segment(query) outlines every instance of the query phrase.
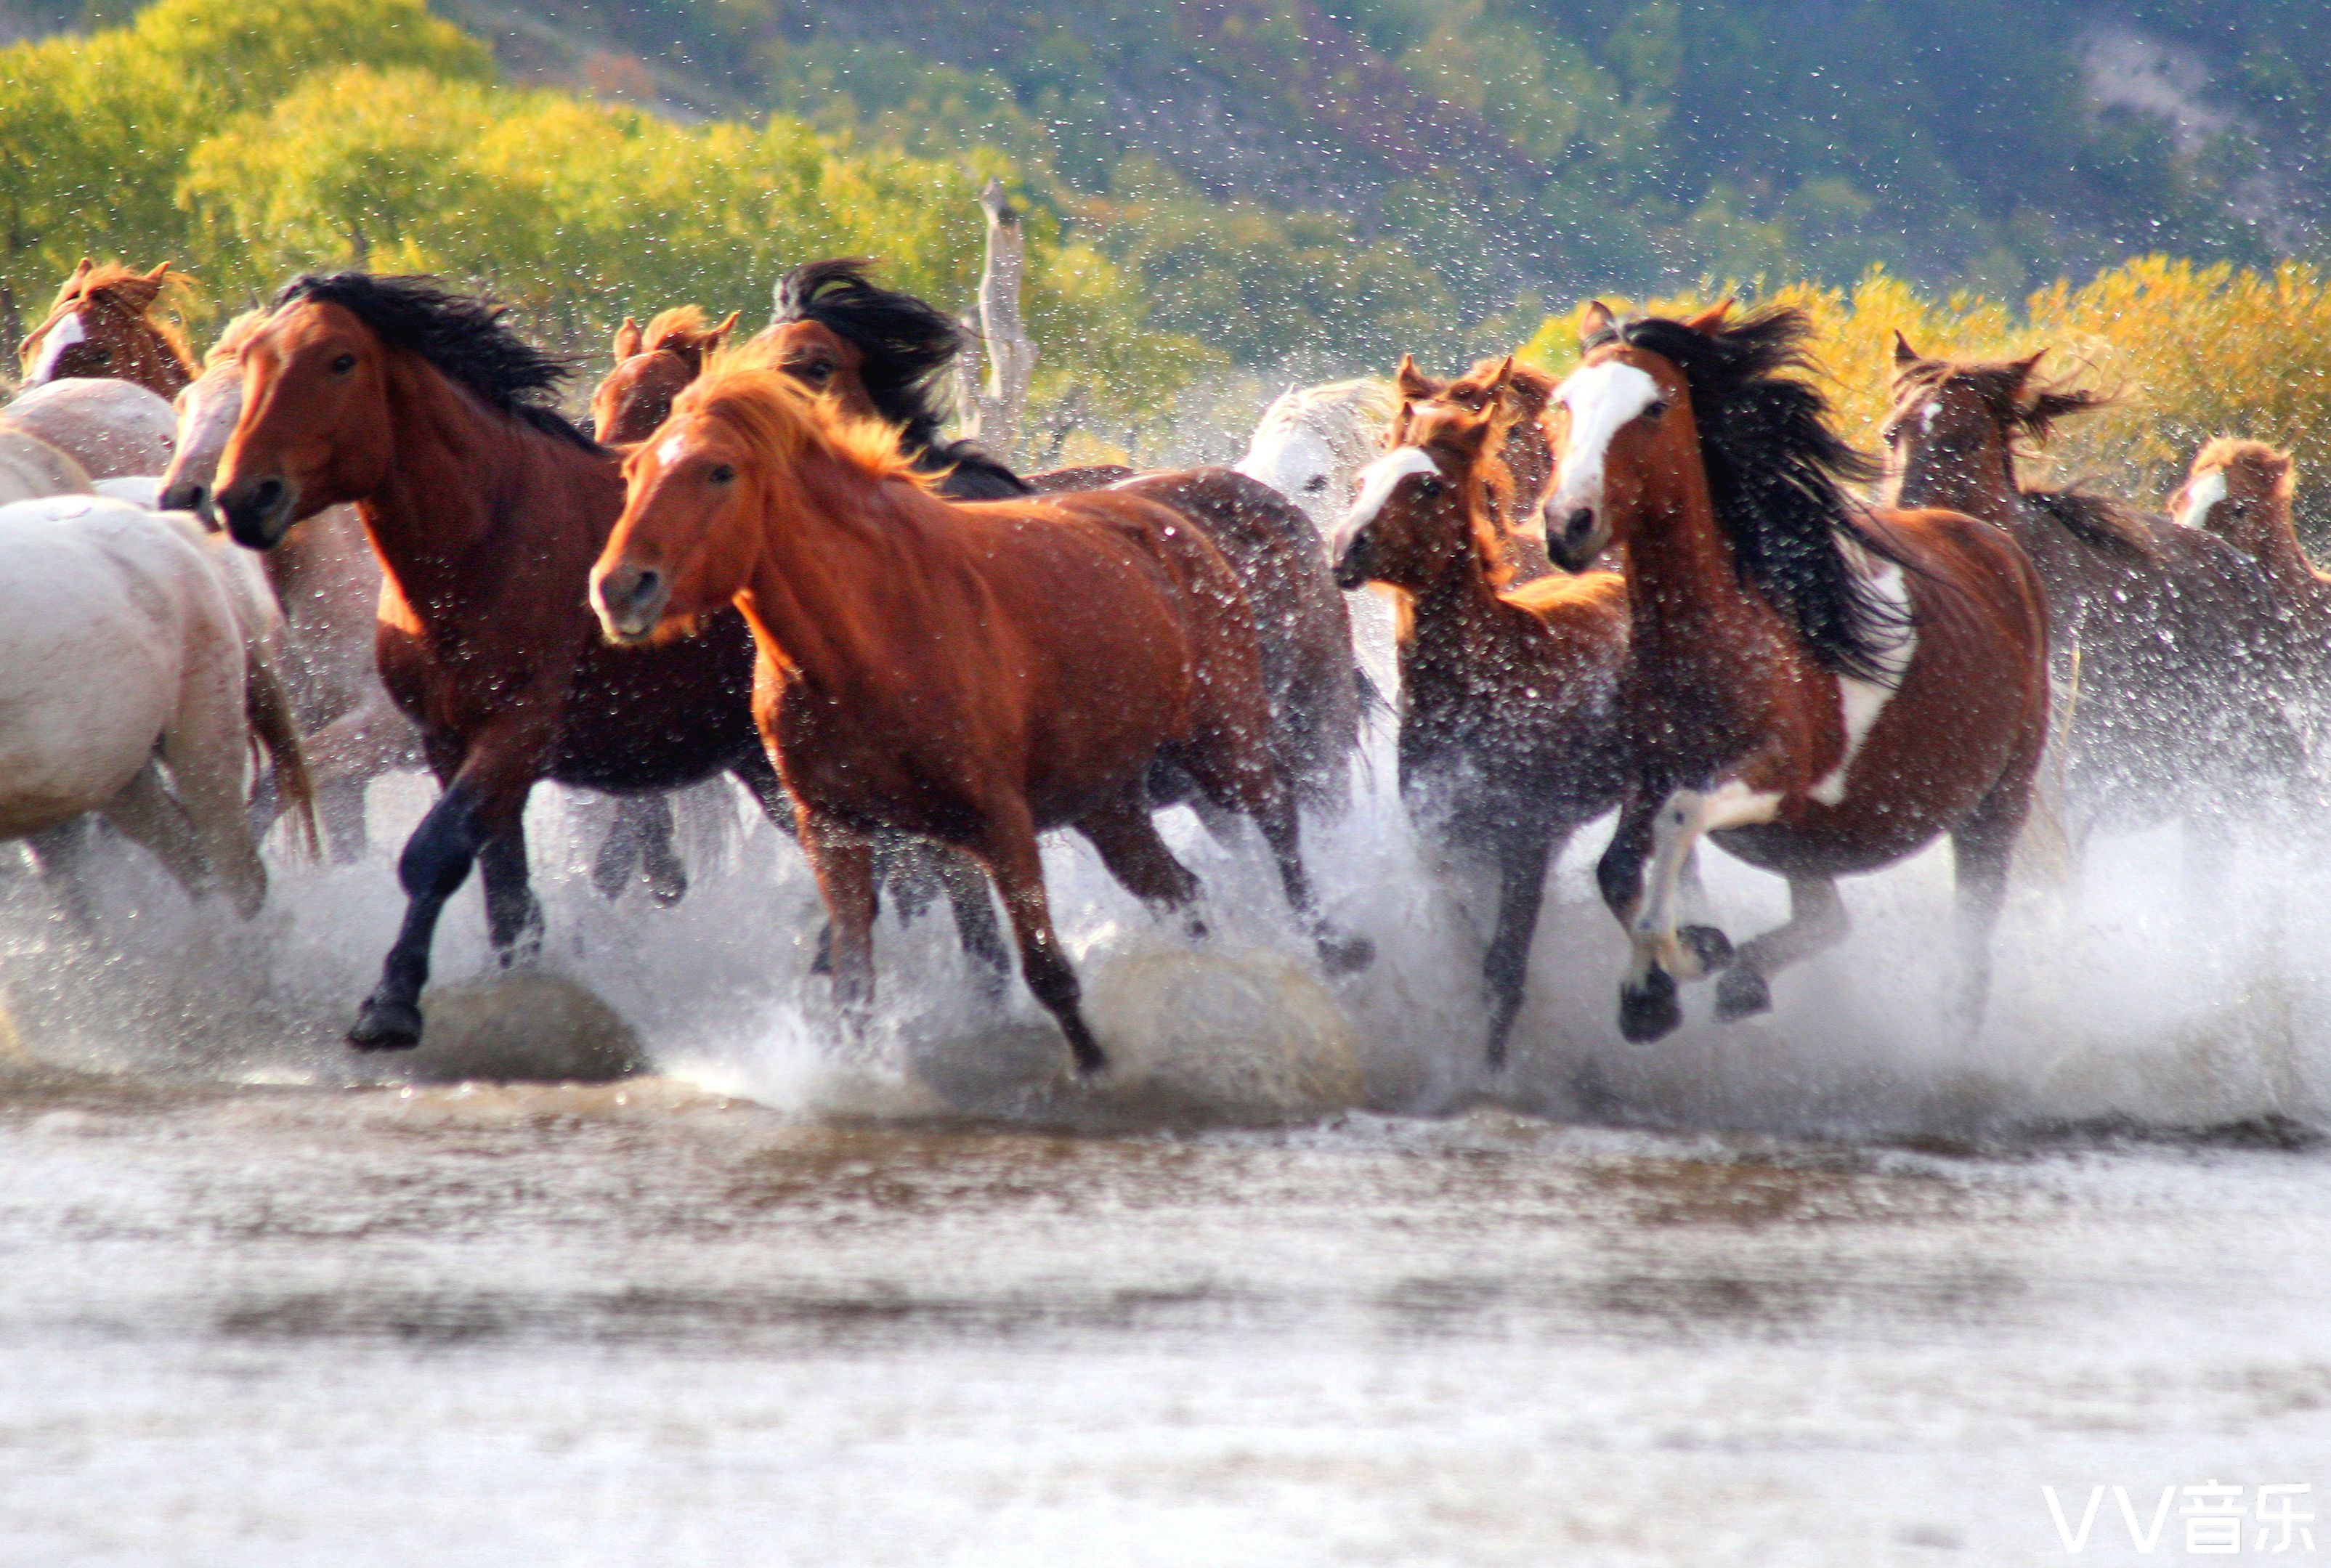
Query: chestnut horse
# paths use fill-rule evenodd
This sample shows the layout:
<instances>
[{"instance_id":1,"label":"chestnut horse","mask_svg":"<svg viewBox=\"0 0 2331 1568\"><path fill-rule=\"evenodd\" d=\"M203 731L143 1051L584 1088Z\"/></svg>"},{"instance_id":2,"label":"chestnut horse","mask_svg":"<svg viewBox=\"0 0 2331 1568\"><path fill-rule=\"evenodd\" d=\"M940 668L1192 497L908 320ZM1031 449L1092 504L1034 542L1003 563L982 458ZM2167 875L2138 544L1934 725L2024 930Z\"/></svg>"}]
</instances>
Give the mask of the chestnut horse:
<instances>
[{"instance_id":1,"label":"chestnut horse","mask_svg":"<svg viewBox=\"0 0 2331 1568\"><path fill-rule=\"evenodd\" d=\"M1833 879L1889 866L1949 832L1955 852L1962 951L1960 1012L1971 1028L1987 998L1990 941L2048 729L2047 609L2031 561L1996 529L1955 511L1865 509L1846 489L1877 469L1832 433L1823 396L1801 376L1809 323L1797 310L1774 308L1727 324L1728 301L1689 321L1615 318L1597 302L1584 319L1582 364L1560 386L1553 413L1559 468L1545 512L1556 560L1576 570L1613 543L1625 548L1632 651L1619 698L1633 750L1620 822L1598 870L1603 895L1633 942L1619 1019L1628 1039L1657 1039L1681 1022L1677 984L1730 963L1717 991L1717 1016L1731 1019L1769 1009L1772 975L1843 938L1848 924ZM1788 878L1791 919L1735 951L1718 931L1677 926L1675 897L1685 854L1707 833L1739 858Z\"/></svg>"},{"instance_id":2,"label":"chestnut horse","mask_svg":"<svg viewBox=\"0 0 2331 1568\"><path fill-rule=\"evenodd\" d=\"M1413 821L1446 859L1484 861L1498 877L1498 922L1483 964L1491 1003L1486 1060L1498 1069L1520 1003L1548 870L1575 831L1617 804L1626 780L1626 742L1615 699L1629 646L1628 601L1622 578L1612 572L1548 577L1509 589L1507 556L1512 537L1490 506L1508 477L1498 449L1513 415L1498 404L1506 378L1502 368L1489 375L1478 413L1457 402L1430 402L1402 413L1404 442L1364 470L1359 499L1336 538L1338 582L1348 590L1373 580L1397 591L1406 601L1399 647L1403 702L1399 736L1400 787Z\"/></svg>"},{"instance_id":3,"label":"chestnut horse","mask_svg":"<svg viewBox=\"0 0 2331 1568\"><path fill-rule=\"evenodd\" d=\"M2242 552L2264 568L2277 597L2296 622L2305 645L2319 651L2331 648L2331 576L2315 566L2300 546L2293 518L2295 467L2290 454L2261 442L2221 436L2204 445L2193 461L2187 479L2170 501L2171 517L2180 526L2210 533Z\"/></svg>"},{"instance_id":4,"label":"chestnut horse","mask_svg":"<svg viewBox=\"0 0 2331 1568\"><path fill-rule=\"evenodd\" d=\"M966 338L962 326L917 297L872 283L865 259L843 258L797 267L776 286L777 322L751 340L750 352L813 393L832 396L844 416L890 425L918 470L933 475L937 493L956 499L999 499L1118 485L1181 511L1222 549L1238 573L1254 617L1272 704L1274 747L1305 805L1335 810L1348 798L1349 759L1358 745L1360 712L1366 692L1354 663L1349 611L1333 584L1322 537L1304 511L1265 485L1229 470L1210 468L1136 476L1128 469L1097 465L1022 477L966 442L945 441L943 387ZM603 430L637 431L674 382L692 378L702 356L669 354L629 360L598 389L593 403ZM656 318L686 320L691 306Z\"/></svg>"},{"instance_id":5,"label":"chestnut horse","mask_svg":"<svg viewBox=\"0 0 2331 1568\"><path fill-rule=\"evenodd\" d=\"M2189 862L2208 879L2223 874L2231 820L2262 806L2299 804L2311 794L2304 739L2283 705L2295 679L2288 631L2260 569L2231 545L2195 530L2155 527L2117 502L2079 491L2026 489L2016 477L2020 449L2045 441L2058 420L2103 405L2100 395L2037 382L2038 356L2003 364L1966 364L1926 358L1897 336L1897 400L1887 427L1889 491L1897 505L1949 507L2000 527L2031 556L2050 602L2066 832L2076 851L2094 828L2136 830L2176 818L2186 825Z\"/></svg>"},{"instance_id":6,"label":"chestnut horse","mask_svg":"<svg viewBox=\"0 0 2331 1568\"><path fill-rule=\"evenodd\" d=\"M1442 404L1479 413L1494 406L1501 413L1505 434L1498 448L1498 459L1480 470L1490 522L1505 537L1504 552L1511 583L1528 583L1555 570L1537 530L1540 507L1553 471L1552 450L1543 419L1556 384L1546 373L1514 362L1512 356L1480 359L1461 377L1443 379L1427 375L1405 355L1394 377L1403 412L1394 421L1386 444L1395 449L1410 442L1403 424L1410 408Z\"/></svg>"},{"instance_id":7,"label":"chestnut horse","mask_svg":"<svg viewBox=\"0 0 2331 1568\"><path fill-rule=\"evenodd\" d=\"M1127 889L1146 900L1181 908L1196 895L1196 880L1157 837L1147 792L1152 774L1182 774L1218 808L1252 817L1274 851L1289 901L1332 970L1365 962L1365 942L1334 937L1311 904L1293 797L1268 746L1270 717L1251 624L1236 578L1218 550L1179 513L1119 489L983 505L945 501L891 429L842 420L786 375L752 358L715 367L681 394L667 424L625 460L629 500L591 575L591 600L611 641L652 646L736 605L760 647L756 714L770 756L796 804L799 828L832 922L836 996L849 1018L861 1018L872 994L871 829L894 828L958 846L985 867L1004 898L1029 987L1061 1024L1081 1071L1106 1064L1079 1010L1079 986L1051 929L1036 833L1074 825Z\"/></svg>"},{"instance_id":8,"label":"chestnut horse","mask_svg":"<svg viewBox=\"0 0 2331 1568\"><path fill-rule=\"evenodd\" d=\"M646 439L668 416L673 397L699 374L706 358L721 347L738 318L735 311L716 326L708 326L700 308L686 304L657 314L644 331L628 316L615 334L613 347L614 368L594 392L592 409L595 437L605 445L626 446Z\"/></svg>"},{"instance_id":9,"label":"chestnut horse","mask_svg":"<svg viewBox=\"0 0 2331 1568\"><path fill-rule=\"evenodd\" d=\"M376 656L390 695L420 728L424 754L445 790L408 841L398 868L409 907L381 978L349 1034L358 1047L403 1048L418 1042L432 937L443 906L477 862L483 877L490 944L504 963L538 944L542 917L529 882L521 814L540 778L618 794L673 789L728 770L776 818L785 805L751 722L752 638L737 614L709 613L699 635L645 651L608 647L579 591L623 505L623 478L613 458L540 401L565 368L514 335L490 303L442 291L431 280L343 273L295 280L243 347L244 405L219 470L215 503L236 541L259 550L277 546L294 522L337 504L356 503L385 570ZM976 923L994 920L984 895L956 905L967 945L980 951Z\"/></svg>"},{"instance_id":10,"label":"chestnut horse","mask_svg":"<svg viewBox=\"0 0 2331 1568\"><path fill-rule=\"evenodd\" d=\"M117 378L143 386L166 399L172 399L195 375L191 355L178 328L152 315L157 302L190 286L184 275L172 272L166 261L144 273L117 263L96 265L85 257L61 290L44 319L23 340L18 352L26 386L72 377Z\"/></svg>"}]
</instances>

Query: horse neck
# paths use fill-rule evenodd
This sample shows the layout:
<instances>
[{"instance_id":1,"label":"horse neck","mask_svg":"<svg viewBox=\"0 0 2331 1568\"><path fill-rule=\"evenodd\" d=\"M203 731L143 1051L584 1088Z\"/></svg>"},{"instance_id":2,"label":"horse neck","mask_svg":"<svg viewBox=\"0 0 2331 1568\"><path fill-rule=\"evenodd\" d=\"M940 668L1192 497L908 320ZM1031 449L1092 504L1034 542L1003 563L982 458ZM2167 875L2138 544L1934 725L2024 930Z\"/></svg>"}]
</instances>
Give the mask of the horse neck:
<instances>
[{"instance_id":1,"label":"horse neck","mask_svg":"<svg viewBox=\"0 0 2331 1568\"><path fill-rule=\"evenodd\" d=\"M1428 708L1439 700L1459 699L1494 688L1498 673L1514 668L1513 653L1526 629L1520 622L1527 615L1502 601L1477 549L1469 545L1432 584L1409 594L1409 613L1400 632L1399 652L1403 684L1415 704Z\"/></svg>"},{"instance_id":2,"label":"horse neck","mask_svg":"<svg viewBox=\"0 0 2331 1568\"><path fill-rule=\"evenodd\" d=\"M2011 529L2024 520L2022 496L2012 454L2003 448L1995 451L1989 450L1937 459L1929 453L1915 484L1907 476L1895 486L1897 504L1907 508L1934 508L1955 511Z\"/></svg>"},{"instance_id":3,"label":"horse neck","mask_svg":"<svg viewBox=\"0 0 2331 1568\"><path fill-rule=\"evenodd\" d=\"M737 601L766 653L815 691L832 692L861 686L894 664L887 652L929 622L928 594L961 575L932 570L933 553L962 552L954 529L924 527L928 510L946 504L906 486L871 479L835 455L813 451L799 460L766 497L745 583Z\"/></svg>"},{"instance_id":4,"label":"horse neck","mask_svg":"<svg viewBox=\"0 0 2331 1568\"><path fill-rule=\"evenodd\" d=\"M357 506L369 537L397 592L424 621L454 614L480 601L508 600L513 580L532 579L587 618L580 594L567 590L584 579L621 510L623 483L613 461L487 407L414 356L391 356L387 382L390 452L384 479Z\"/></svg>"},{"instance_id":5,"label":"horse neck","mask_svg":"<svg viewBox=\"0 0 2331 1568\"><path fill-rule=\"evenodd\" d=\"M137 345L132 364L124 378L143 386L167 400L174 400L195 377L195 370L168 337L148 319L141 316L131 318L128 328Z\"/></svg>"}]
</instances>

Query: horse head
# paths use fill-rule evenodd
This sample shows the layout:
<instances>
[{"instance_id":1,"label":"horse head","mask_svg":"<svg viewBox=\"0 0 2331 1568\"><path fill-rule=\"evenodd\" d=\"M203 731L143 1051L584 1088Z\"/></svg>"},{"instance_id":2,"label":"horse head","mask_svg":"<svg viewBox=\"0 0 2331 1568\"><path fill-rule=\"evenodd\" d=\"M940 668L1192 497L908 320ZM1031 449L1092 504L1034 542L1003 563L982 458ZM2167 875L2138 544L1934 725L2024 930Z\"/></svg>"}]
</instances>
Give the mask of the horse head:
<instances>
[{"instance_id":1,"label":"horse head","mask_svg":"<svg viewBox=\"0 0 2331 1568\"><path fill-rule=\"evenodd\" d=\"M176 328L154 318L153 309L165 297L183 295L192 282L164 261L145 273L117 263L99 265L85 257L60 290L46 317L19 345L20 365L27 385L76 377L117 378L133 382L170 399L192 378L192 366Z\"/></svg>"},{"instance_id":2,"label":"horse head","mask_svg":"<svg viewBox=\"0 0 2331 1568\"><path fill-rule=\"evenodd\" d=\"M1477 412L1433 403L1405 413L1405 441L1362 470L1358 498L1333 537L1331 547L1337 584L1349 591L1373 580L1414 594L1428 592L1457 571L1478 568L1494 586L1508 576L1503 538L1488 504L1487 472L1498 467L1502 423L1493 408Z\"/></svg>"},{"instance_id":3,"label":"horse head","mask_svg":"<svg viewBox=\"0 0 2331 1568\"><path fill-rule=\"evenodd\" d=\"M2297 546L2291 515L2296 470L2290 454L2261 442L2221 436L2203 446L2193 460L2187 479L2170 501L2171 515L2178 525L2211 532L2259 560L2273 560Z\"/></svg>"},{"instance_id":4,"label":"horse head","mask_svg":"<svg viewBox=\"0 0 2331 1568\"><path fill-rule=\"evenodd\" d=\"M701 309L690 304L659 313L643 330L628 316L614 337L614 369L595 392L591 407L598 440L609 445L629 445L646 439L667 418L677 394L700 374L705 361L724 344L739 316L736 311L716 325L707 327Z\"/></svg>"}]
</instances>

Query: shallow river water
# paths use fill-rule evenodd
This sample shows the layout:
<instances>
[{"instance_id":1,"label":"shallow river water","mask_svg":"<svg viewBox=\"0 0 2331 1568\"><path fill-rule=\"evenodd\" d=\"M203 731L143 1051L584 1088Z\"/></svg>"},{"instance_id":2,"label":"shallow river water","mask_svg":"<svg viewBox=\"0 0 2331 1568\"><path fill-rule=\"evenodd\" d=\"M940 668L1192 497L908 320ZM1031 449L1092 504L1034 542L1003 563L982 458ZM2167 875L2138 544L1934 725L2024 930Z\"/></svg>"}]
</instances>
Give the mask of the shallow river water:
<instances>
[{"instance_id":1,"label":"shallow river water","mask_svg":"<svg viewBox=\"0 0 2331 1568\"><path fill-rule=\"evenodd\" d=\"M807 879L763 833L699 845L699 888L675 911L597 901L579 873L595 830L550 800L537 813L553 934L539 975L485 980L472 893L442 937L436 1039L414 1060L354 1062L335 1041L395 917L385 863L290 870L253 927L193 912L135 863L119 869L100 941L74 936L25 878L0 887L0 975L14 1029L0 1106L0 1563L1242 1563L1885 1564L2064 1561L2048 1487L2073 1528L2104 1487L2081 1558L2126 1563L2185 1555L2188 1496L2174 1493L2152 1554L2134 1550L2113 1487L2148 1532L2166 1487L2308 1485L2300 1511L2331 1502L2331 1160L2324 1146L2327 907L2260 855L2241 894L2192 911L2173 837L2110 846L2079 889L2029 895L2003 936L2001 1005L1974 1041L1933 1023L1947 865L1925 862L1853 889L1854 942L1786 982L1772 1021L1627 1047L1610 1027L1618 944L1566 861L1513 1069L1484 1079L1468 974L1479 943L1375 796L1316 846L1331 904L1384 950L1371 974L1331 990L1312 978L1256 870L1181 826L1175 840L1218 889L1223 929L1201 955L1104 885L1082 851L1054 851L1063 923L1119 1067L1088 1091L1056 1081L1056 1042L1026 1003L973 1017L943 919L882 936L894 1023L854 1051L832 1042L807 965ZM605 1084L371 1084L360 1079L526 1071L643 1061L648 1074ZM1776 895L1751 872L1717 870L1714 889L1736 929L1770 918ZM419 798L385 787L379 814L392 835Z\"/></svg>"}]
</instances>

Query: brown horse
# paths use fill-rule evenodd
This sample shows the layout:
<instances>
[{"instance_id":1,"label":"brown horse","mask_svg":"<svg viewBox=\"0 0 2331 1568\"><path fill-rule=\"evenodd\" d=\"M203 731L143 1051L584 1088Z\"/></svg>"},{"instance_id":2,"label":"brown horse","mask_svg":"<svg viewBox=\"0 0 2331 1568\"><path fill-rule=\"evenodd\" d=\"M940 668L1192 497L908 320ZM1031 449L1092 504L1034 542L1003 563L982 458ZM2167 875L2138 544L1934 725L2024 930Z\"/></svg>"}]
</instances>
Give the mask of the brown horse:
<instances>
[{"instance_id":1,"label":"brown horse","mask_svg":"<svg viewBox=\"0 0 2331 1568\"><path fill-rule=\"evenodd\" d=\"M85 257L61 290L44 319L23 340L18 354L26 386L74 376L128 380L170 400L195 377L194 359L177 326L153 315L155 305L191 285L166 261L144 273L117 263L95 265Z\"/></svg>"},{"instance_id":2,"label":"brown horse","mask_svg":"<svg viewBox=\"0 0 2331 1568\"><path fill-rule=\"evenodd\" d=\"M1479 413L1495 407L1501 414L1505 435L1497 444L1498 460L1481 470L1489 518L1505 539L1504 553L1512 583L1528 583L1555 571L1538 528L1539 509L1553 472L1552 450L1544 418L1556 384L1546 373L1515 363L1511 356L1483 358L1461 377L1445 380L1425 375L1404 355L1394 381L1403 404L1388 439L1394 450L1410 442L1405 424L1413 410L1440 404Z\"/></svg>"},{"instance_id":3,"label":"brown horse","mask_svg":"<svg viewBox=\"0 0 2331 1568\"><path fill-rule=\"evenodd\" d=\"M1497 404L1502 375L1494 374L1479 411L1440 400L1403 412L1404 442L1362 471L1360 498L1336 538L1338 584L1347 589L1377 581L1406 599L1399 645L1403 700L1399 737L1400 788L1413 820L1445 858L1485 861L1498 876L1498 923L1483 965L1491 1001L1487 1057L1492 1069L1501 1065L1520 1002L1548 870L1575 831L1617 804L1626 780L1627 743L1614 706L1630 641L1624 582L1613 572L1549 577L1508 590L1506 556L1511 536L1490 508L1489 496L1506 480L1498 449L1509 421Z\"/></svg>"},{"instance_id":4,"label":"brown horse","mask_svg":"<svg viewBox=\"0 0 2331 1568\"><path fill-rule=\"evenodd\" d=\"M1728 301L1691 320L1616 320L1597 303L1586 313L1581 366L1561 385L1554 413L1559 466L1545 514L1556 559L1576 569L1613 542L1624 546L1633 649L1620 694L1633 753L1621 821L1598 870L1604 897L1634 945L1619 1019L1628 1039L1656 1039L1680 1022L1677 984L1730 962L1717 995L1719 1018L1769 1009L1771 975L1841 939L1848 925L1833 879L1887 867L1947 832L1955 848L1962 940L1961 1012L1971 1026L1988 995L1989 945L2048 727L2047 607L2031 562L1998 531L1957 512L1865 509L1846 490L1876 468L1832 432L1822 395L1800 375L1809 324L1800 311L1776 308L1727 325ZM1703 834L1735 854L1789 879L1790 921L1733 952L1720 932L1677 927L1674 894L1685 855Z\"/></svg>"},{"instance_id":5,"label":"brown horse","mask_svg":"<svg viewBox=\"0 0 2331 1568\"><path fill-rule=\"evenodd\" d=\"M1347 799L1350 758L1357 746L1365 690L1354 663L1348 608L1334 586L1322 542L1305 512L1268 486L1228 469L1208 468L1141 476L1117 465L1093 465L1022 477L967 442L945 440L942 388L966 338L962 326L917 297L873 284L866 260L844 258L794 269L776 287L778 322L752 340L751 352L813 393L832 397L843 416L890 425L918 470L933 476L937 492L954 499L1004 499L1120 485L1182 512L1223 550L1241 576L1261 646L1274 717L1274 746L1305 804L1332 810ZM594 394L601 432L652 429L670 388L693 378L703 359L683 354L626 361L643 368L634 380L617 371ZM655 318L686 318L684 306Z\"/></svg>"},{"instance_id":6,"label":"brown horse","mask_svg":"<svg viewBox=\"0 0 2331 1568\"><path fill-rule=\"evenodd\" d=\"M1035 834L1074 825L1130 892L1169 908L1187 906L1197 882L1157 838L1147 792L1153 774L1180 774L1217 807L1253 818L1275 853L1288 898L1332 970L1365 962L1364 942L1333 937L1311 905L1293 798L1271 755L1260 657L1238 581L1219 552L1177 512L1121 490L968 506L941 499L887 426L842 421L785 375L752 359L711 370L680 396L669 423L625 460L630 499L592 575L592 601L611 640L655 646L735 604L760 645L756 714L770 756L796 803L799 827L833 924L833 975L845 1014L859 1017L872 998L871 829L895 828L957 846L986 868L1005 900L1029 986L1061 1025L1082 1071L1106 1062L1080 1014L1078 980L1057 948Z\"/></svg>"},{"instance_id":7,"label":"brown horse","mask_svg":"<svg viewBox=\"0 0 2331 1568\"><path fill-rule=\"evenodd\" d=\"M707 357L720 347L738 319L736 311L717 325L708 326L701 309L686 304L657 314L644 331L628 316L614 337L614 368L593 393L592 410L596 438L609 446L626 446L646 439L668 416L673 397L699 374Z\"/></svg>"},{"instance_id":8,"label":"brown horse","mask_svg":"<svg viewBox=\"0 0 2331 1568\"><path fill-rule=\"evenodd\" d=\"M2030 556L2050 600L2065 832L2077 848L2094 829L2142 829L2174 818L2186 825L2189 861L2208 879L2222 874L2231 821L2263 807L2293 805L2309 796L2305 742L2283 704L2294 683L2289 633L2262 573L2237 549L2201 531L2156 527L2117 502L2081 491L2026 489L2016 477L2020 451L2046 439L2058 421L2107 401L2089 392L2039 384L2038 356L1994 365L1928 360L1897 337L1897 401L1887 427L1889 490L1896 504L1959 509L2005 530Z\"/></svg>"},{"instance_id":9,"label":"brown horse","mask_svg":"<svg viewBox=\"0 0 2331 1568\"><path fill-rule=\"evenodd\" d=\"M2307 644L2331 649L2331 577L2315 566L2300 546L2293 518L2296 474L2291 454L2260 442L2222 436L2205 444L2193 459L2187 479L2170 501L2171 517L2178 525L2208 532L2241 551L2264 568L2278 598L2297 622Z\"/></svg>"},{"instance_id":10,"label":"brown horse","mask_svg":"<svg viewBox=\"0 0 2331 1568\"><path fill-rule=\"evenodd\" d=\"M565 368L511 333L496 308L416 279L346 273L296 280L243 347L244 405L218 474L217 507L238 542L261 550L277 546L293 523L335 504L356 503L385 570L376 652L383 681L420 730L428 763L445 788L404 848L398 871L409 900L404 925L349 1037L357 1046L395 1048L417 1042L432 937L442 908L477 862L482 872L491 945L505 962L539 942L540 910L529 886L521 813L540 778L618 794L673 789L728 770L743 781L774 818L788 813L751 722L752 637L735 613L709 613L699 635L645 651L608 647L579 591L623 504L623 478L613 457L539 401ZM975 923L994 919L982 893L975 910L956 905L967 944L979 951Z\"/></svg>"}]
</instances>

